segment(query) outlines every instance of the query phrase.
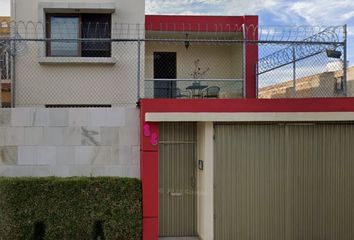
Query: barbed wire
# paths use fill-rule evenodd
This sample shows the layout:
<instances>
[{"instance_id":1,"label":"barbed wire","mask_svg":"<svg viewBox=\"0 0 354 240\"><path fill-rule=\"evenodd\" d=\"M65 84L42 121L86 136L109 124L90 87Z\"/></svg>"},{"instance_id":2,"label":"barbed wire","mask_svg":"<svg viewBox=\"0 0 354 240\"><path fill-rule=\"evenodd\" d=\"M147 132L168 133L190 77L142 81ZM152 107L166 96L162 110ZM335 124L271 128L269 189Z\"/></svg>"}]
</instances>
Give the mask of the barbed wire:
<instances>
[{"instance_id":1,"label":"barbed wire","mask_svg":"<svg viewBox=\"0 0 354 240\"><path fill-rule=\"evenodd\" d=\"M215 40L243 40L246 38L262 42L264 41L275 42L280 41L284 42L289 41L302 41L307 38L309 42L313 41L320 42L326 42L330 41L339 42L343 41L344 36L343 31L343 26L281 26L259 25L229 24L223 24L217 23L213 24L197 23L192 24L186 23L161 23L151 24L113 23L97 22L75 23L65 22L67 23L55 24L55 34L51 33L51 38L66 38L62 36L73 34L79 28L88 36L98 34L105 36L108 31L111 39L163 39L172 39L206 40L210 39ZM24 39L38 39L49 38L46 35L48 26L50 26L50 22L16 21L11 21L7 24L10 31L10 36L0 35L0 38L10 37L13 38L15 33L19 34ZM310 38L316 34L317 38ZM317 33L326 33L320 35Z\"/></svg>"},{"instance_id":2,"label":"barbed wire","mask_svg":"<svg viewBox=\"0 0 354 240\"><path fill-rule=\"evenodd\" d=\"M319 54L327 50L336 50L337 47L344 45L344 42L340 42L340 36L336 32L338 29L338 27L328 27L319 32L313 35L302 40L303 43L299 44L300 43L291 44L266 56L260 58L258 64L258 75L286 65L299 60ZM316 43L314 44L306 44L308 43Z\"/></svg>"},{"instance_id":3,"label":"barbed wire","mask_svg":"<svg viewBox=\"0 0 354 240\"><path fill-rule=\"evenodd\" d=\"M316 65L316 61L321 60L320 66L325 66L332 59L326 55L326 51L336 51L342 56L337 56L338 60L345 62L343 56L346 52L345 43L345 26L272 26L258 25L206 24L163 23L153 24L112 23L100 22L73 23L68 21L61 24L55 23L52 27L50 22L36 22L12 21L8 23L8 31L1 31L0 40L0 55L6 53L15 56L24 55L30 51L34 57L34 48L38 56L46 56L46 47L48 43L63 42L67 44L72 42L93 44L106 42L114 45L122 51L118 46L117 42L135 44L141 41L146 43L151 42L156 43L182 45L186 43L190 44L211 45L238 45L242 50L242 44L257 44L259 48L259 57L257 69L258 76L264 73L271 72L267 76L275 73L274 69L284 69L294 62L303 62L309 65ZM337 63L336 69L344 68L345 64ZM32 46L34 42L38 42L36 48ZM283 79L289 79L288 75ZM312 72L307 70L302 72ZM311 71L316 73L321 71ZM308 63L310 60L315 62ZM316 66L314 69L320 68Z\"/></svg>"}]
</instances>

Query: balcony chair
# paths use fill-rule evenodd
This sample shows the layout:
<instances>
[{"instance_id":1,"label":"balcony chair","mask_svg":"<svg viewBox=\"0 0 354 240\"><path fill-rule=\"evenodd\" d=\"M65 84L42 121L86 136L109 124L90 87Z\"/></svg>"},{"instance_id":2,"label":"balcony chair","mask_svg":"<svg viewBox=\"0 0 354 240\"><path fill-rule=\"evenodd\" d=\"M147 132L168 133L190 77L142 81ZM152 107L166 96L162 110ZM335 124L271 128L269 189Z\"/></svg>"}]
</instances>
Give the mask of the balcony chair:
<instances>
[{"instance_id":1,"label":"balcony chair","mask_svg":"<svg viewBox=\"0 0 354 240\"><path fill-rule=\"evenodd\" d=\"M202 91L202 97L205 98L219 98L220 88L221 87L215 86L211 86L207 88Z\"/></svg>"},{"instance_id":2,"label":"balcony chair","mask_svg":"<svg viewBox=\"0 0 354 240\"><path fill-rule=\"evenodd\" d=\"M191 93L188 91L183 91L179 88L176 88L176 98L191 98Z\"/></svg>"}]
</instances>

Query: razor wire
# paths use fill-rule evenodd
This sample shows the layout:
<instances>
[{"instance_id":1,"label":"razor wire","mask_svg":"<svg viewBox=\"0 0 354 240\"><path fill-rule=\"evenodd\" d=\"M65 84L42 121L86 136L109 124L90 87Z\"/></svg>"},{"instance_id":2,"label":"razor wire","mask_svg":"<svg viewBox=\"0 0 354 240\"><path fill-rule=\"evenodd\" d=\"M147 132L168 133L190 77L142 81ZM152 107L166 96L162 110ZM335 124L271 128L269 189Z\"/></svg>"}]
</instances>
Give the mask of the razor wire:
<instances>
[{"instance_id":1,"label":"razor wire","mask_svg":"<svg viewBox=\"0 0 354 240\"><path fill-rule=\"evenodd\" d=\"M79 23L80 28L89 33L100 32L111 29L111 39L142 39L146 38L161 39L165 38L170 39L184 39L187 32L188 38L197 40L208 39L228 40L233 39L237 40L238 36L232 34L239 33L243 35L260 42L265 41L269 42L273 41L277 42L296 41L302 41L308 38L307 42L311 42L315 39L308 39L321 32L325 33L315 40L317 41L326 42L334 40L341 41L343 38L343 26L282 26L260 25L229 24L213 23L195 23L191 24L187 23L148 23L144 24L122 23L113 22L108 25L108 23L89 22L88 24ZM19 34L24 39L42 39L50 22L18 21L10 21L8 24L11 34L11 38L17 37L13 33ZM69 23L58 25L59 30L64 32L71 28ZM145 33L155 33L153 35Z\"/></svg>"},{"instance_id":2,"label":"razor wire","mask_svg":"<svg viewBox=\"0 0 354 240\"><path fill-rule=\"evenodd\" d=\"M237 98L244 97L245 80L246 76L244 51L247 46L254 45L258 46L259 56L256 73L258 81L258 98L291 97L325 97L342 96L345 85L344 73L345 39L342 26L325 27L321 26L257 26L210 24L135 24L111 23L111 38L67 38L64 33L71 31L69 26L60 26L56 36L46 36L46 23L36 22L10 22L10 36L0 36L0 55L13 57L16 64L13 76L16 76L16 106L28 106L54 104L101 104L124 105L134 104L141 98L154 98L157 86L161 88L164 84L158 83L154 76L153 55L152 51L168 51L172 49L181 52L185 60L176 77L176 83L169 83L174 90L172 97L177 97L180 92L182 97L194 97L187 88L196 83L209 87L217 87L219 91L217 98ZM98 53L90 58L60 57L47 57L48 46L52 43L57 43L61 46L80 45L92 45L106 43L110 46L110 57L103 58ZM105 30L109 27L93 23L85 25L87 34ZM322 73L322 81L314 81L326 83L322 91L319 83L305 84L312 77ZM299 94L299 85L306 86L306 89L317 88L309 94ZM341 53L336 61L327 55L331 52L335 54ZM232 52L237 52L236 57L231 58ZM208 96L206 91L199 96ZM200 67L194 66L197 61ZM327 72L334 72L331 76Z\"/></svg>"},{"instance_id":3,"label":"razor wire","mask_svg":"<svg viewBox=\"0 0 354 240\"><path fill-rule=\"evenodd\" d=\"M339 36L336 32L337 27L328 27L310 37L309 37L302 40L300 44L295 42L289 43L289 46L283 48L270 54L260 58L258 64L258 74L261 74L291 63L320 53L327 50L336 50L336 48L343 45L343 43L339 41Z\"/></svg>"},{"instance_id":4,"label":"razor wire","mask_svg":"<svg viewBox=\"0 0 354 240\"><path fill-rule=\"evenodd\" d=\"M259 43L259 60L257 66L257 72L258 98L285 98L332 97L342 97L348 94L346 84L347 86L346 69L347 65L346 58L346 26L323 27L319 32L300 41L286 41L275 44L272 41Z\"/></svg>"}]
</instances>

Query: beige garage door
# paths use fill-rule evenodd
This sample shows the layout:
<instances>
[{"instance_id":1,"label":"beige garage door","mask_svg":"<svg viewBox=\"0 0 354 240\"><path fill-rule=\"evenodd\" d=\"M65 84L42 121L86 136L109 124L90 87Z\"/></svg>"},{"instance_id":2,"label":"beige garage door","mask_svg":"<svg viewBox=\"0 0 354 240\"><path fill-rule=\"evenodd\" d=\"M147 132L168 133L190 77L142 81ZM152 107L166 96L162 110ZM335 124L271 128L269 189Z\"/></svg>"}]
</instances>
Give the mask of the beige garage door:
<instances>
[{"instance_id":1,"label":"beige garage door","mask_svg":"<svg viewBox=\"0 0 354 240\"><path fill-rule=\"evenodd\" d=\"M231 125L221 124L215 126L215 210L215 240L222 240L294 240L333 239L350 240L354 239L354 124L308 124L304 125L288 124L271 124L267 125L247 124Z\"/></svg>"},{"instance_id":2,"label":"beige garage door","mask_svg":"<svg viewBox=\"0 0 354 240\"><path fill-rule=\"evenodd\" d=\"M175 237L196 236L196 180L195 176L196 168L196 123L161 123L160 128L159 155L159 236L164 237Z\"/></svg>"}]
</instances>

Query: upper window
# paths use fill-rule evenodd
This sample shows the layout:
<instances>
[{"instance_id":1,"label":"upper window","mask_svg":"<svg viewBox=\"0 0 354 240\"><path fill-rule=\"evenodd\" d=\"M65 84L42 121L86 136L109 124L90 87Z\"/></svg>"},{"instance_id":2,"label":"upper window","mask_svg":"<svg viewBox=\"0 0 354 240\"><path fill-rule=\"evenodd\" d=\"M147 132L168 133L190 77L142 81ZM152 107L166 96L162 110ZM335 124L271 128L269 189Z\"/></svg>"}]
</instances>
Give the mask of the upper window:
<instances>
[{"instance_id":1,"label":"upper window","mask_svg":"<svg viewBox=\"0 0 354 240\"><path fill-rule=\"evenodd\" d=\"M111 39L111 14L47 14L47 38L54 40L47 43L47 56L60 57L111 57L111 43L108 41L104 41L96 40L102 38L107 39ZM84 39L79 42L75 39Z\"/></svg>"},{"instance_id":2,"label":"upper window","mask_svg":"<svg viewBox=\"0 0 354 240\"><path fill-rule=\"evenodd\" d=\"M2 22L0 25L2 28L8 28L9 27L7 22Z\"/></svg>"},{"instance_id":3,"label":"upper window","mask_svg":"<svg viewBox=\"0 0 354 240\"><path fill-rule=\"evenodd\" d=\"M10 79L10 61L9 54L7 54L4 52L6 54L0 54L0 79ZM0 45L0 51L2 50Z\"/></svg>"}]
</instances>

